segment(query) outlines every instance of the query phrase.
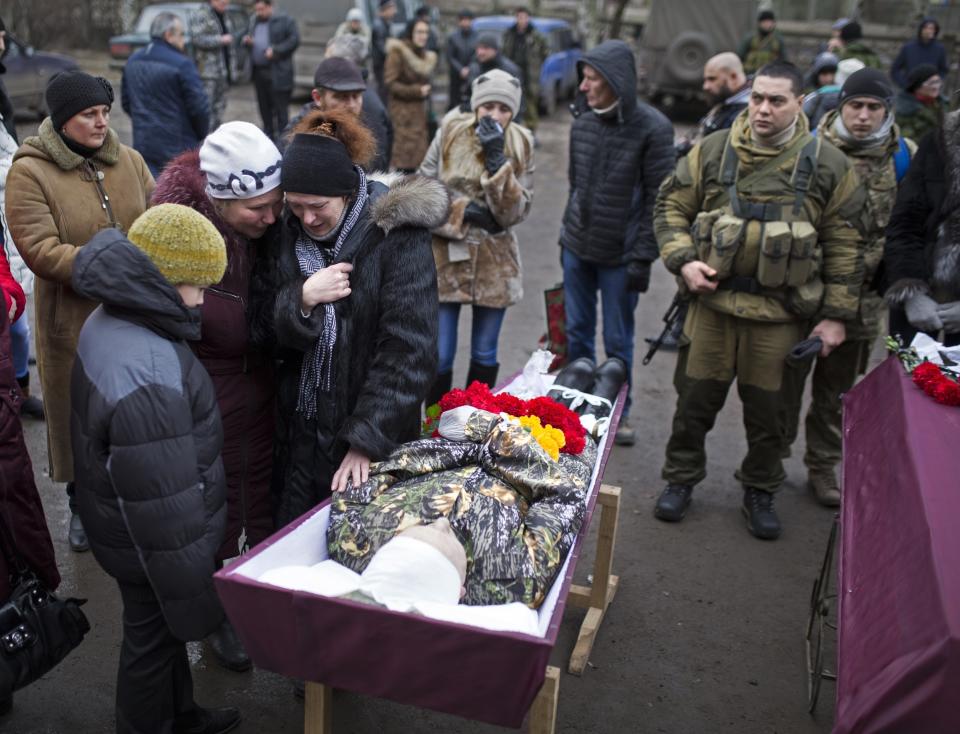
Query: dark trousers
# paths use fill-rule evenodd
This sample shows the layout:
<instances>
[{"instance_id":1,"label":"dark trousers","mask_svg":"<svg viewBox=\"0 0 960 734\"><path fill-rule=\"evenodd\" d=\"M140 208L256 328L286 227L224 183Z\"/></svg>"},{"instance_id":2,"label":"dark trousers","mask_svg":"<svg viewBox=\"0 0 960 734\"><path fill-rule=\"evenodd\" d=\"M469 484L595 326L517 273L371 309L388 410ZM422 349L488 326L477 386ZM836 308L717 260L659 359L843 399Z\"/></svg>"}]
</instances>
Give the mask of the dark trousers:
<instances>
[{"instance_id":1,"label":"dark trousers","mask_svg":"<svg viewBox=\"0 0 960 734\"><path fill-rule=\"evenodd\" d=\"M289 117L288 110L292 93L290 89L276 90L273 84L270 66L254 66L253 71L253 78L259 110L263 123L263 128L266 135L276 141L278 136L287 126Z\"/></svg>"},{"instance_id":2,"label":"dark trousers","mask_svg":"<svg viewBox=\"0 0 960 734\"><path fill-rule=\"evenodd\" d=\"M117 734L170 734L175 720L189 721L198 708L193 698L193 684L185 643L173 636L166 623L159 602L150 586L145 585L118 583L123 603L123 635L120 654L116 694Z\"/></svg>"}]
</instances>

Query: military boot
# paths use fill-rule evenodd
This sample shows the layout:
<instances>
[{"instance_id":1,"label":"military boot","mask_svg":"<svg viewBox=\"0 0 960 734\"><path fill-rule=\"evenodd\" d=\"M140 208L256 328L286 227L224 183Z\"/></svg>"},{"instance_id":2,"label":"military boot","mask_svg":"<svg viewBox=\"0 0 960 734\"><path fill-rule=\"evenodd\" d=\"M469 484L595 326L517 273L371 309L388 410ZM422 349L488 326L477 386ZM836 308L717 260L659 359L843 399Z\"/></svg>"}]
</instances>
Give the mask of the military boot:
<instances>
[{"instance_id":1,"label":"military boot","mask_svg":"<svg viewBox=\"0 0 960 734\"><path fill-rule=\"evenodd\" d=\"M777 539L781 533L781 525L774 508L774 497L772 493L752 488L745 488L742 510L747 520L748 531L757 538L771 540Z\"/></svg>"},{"instance_id":2,"label":"military boot","mask_svg":"<svg viewBox=\"0 0 960 734\"><path fill-rule=\"evenodd\" d=\"M808 474L808 485L819 503L826 507L839 507L841 503L841 493L837 483L836 477L833 469L813 471L812 469Z\"/></svg>"},{"instance_id":3,"label":"military boot","mask_svg":"<svg viewBox=\"0 0 960 734\"><path fill-rule=\"evenodd\" d=\"M692 500L693 486L686 484L670 483L662 492L655 505L654 514L658 519L668 522L678 522L682 520Z\"/></svg>"}]
</instances>

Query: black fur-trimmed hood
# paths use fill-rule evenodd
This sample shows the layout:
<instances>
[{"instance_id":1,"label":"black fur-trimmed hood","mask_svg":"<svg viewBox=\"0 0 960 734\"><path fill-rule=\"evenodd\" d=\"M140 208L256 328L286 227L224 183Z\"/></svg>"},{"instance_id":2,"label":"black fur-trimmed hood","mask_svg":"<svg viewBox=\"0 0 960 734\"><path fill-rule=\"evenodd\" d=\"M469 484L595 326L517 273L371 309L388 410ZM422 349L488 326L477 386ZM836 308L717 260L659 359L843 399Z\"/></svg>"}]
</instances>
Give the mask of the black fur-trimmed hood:
<instances>
[{"instance_id":1,"label":"black fur-trimmed hood","mask_svg":"<svg viewBox=\"0 0 960 734\"><path fill-rule=\"evenodd\" d=\"M374 174L370 179L386 185L389 189L373 201L371 208L371 215L374 223L386 233L399 227L412 226L432 229L444 223L448 219L450 204L450 194L446 187L435 179L419 175L407 175L395 174Z\"/></svg>"}]
</instances>

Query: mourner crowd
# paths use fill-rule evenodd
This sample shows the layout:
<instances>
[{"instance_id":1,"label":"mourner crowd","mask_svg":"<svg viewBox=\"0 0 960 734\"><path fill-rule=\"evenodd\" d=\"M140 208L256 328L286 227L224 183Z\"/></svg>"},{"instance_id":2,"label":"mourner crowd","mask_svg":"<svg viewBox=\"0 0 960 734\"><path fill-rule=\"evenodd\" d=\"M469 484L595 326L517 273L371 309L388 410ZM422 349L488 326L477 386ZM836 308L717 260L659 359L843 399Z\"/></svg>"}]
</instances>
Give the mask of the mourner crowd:
<instances>
[{"instance_id":1,"label":"mourner crowd","mask_svg":"<svg viewBox=\"0 0 960 734\"><path fill-rule=\"evenodd\" d=\"M468 383L498 384L498 339L506 310L522 298L523 276L516 226L527 217L533 202L539 74L548 46L523 7L502 37L477 35L466 9L445 46L451 105L439 120L429 106L440 53L428 10L410 20L402 37L391 37L394 0L382 0L371 28L352 10L329 43L308 104L288 120L298 25L269 0L257 0L248 28L232 27L224 0L210 0L201 24L187 30L173 12L155 15L149 44L129 58L118 100L132 120L133 146L124 145L109 124L116 92L107 80L77 70L57 74L46 87L47 119L19 145L5 94L0 139L4 249L0 251L0 534L50 591L60 581L20 417L46 420L50 477L70 496L69 547L91 551L119 587L124 611L115 710L118 732L225 732L239 724L240 712L195 704L185 641L206 638L222 665L238 672L252 665L212 589L215 570L335 493L367 481L372 466L420 433L421 410L451 390L461 308L471 307ZM886 328L907 343L920 330L951 344L960 339L960 117L943 104L946 61L936 21L928 18L886 71L853 20L841 20L807 75L790 63L773 14L764 10L741 47L708 60L702 87L712 106L692 138L675 141L671 121L637 97L637 67L629 44L611 39L583 53L570 138L569 195L559 232L568 360L595 363L599 291L603 348L633 380L635 309L659 257L678 284L678 319L664 343L677 349L676 406L654 515L669 523L682 520L707 469L704 442L735 378L749 447L738 472L748 532L775 540L782 530L773 502L801 422L801 395L812 372L812 401L803 422L810 489L824 506L839 506L840 397L863 374L873 345ZM249 45L262 125L222 119L236 44ZM36 354L43 402L30 393L28 295L33 294ZM0 560L0 604L12 596L15 564L6 542ZM633 444L629 396L614 440ZM182 51L189 30L196 57Z\"/></svg>"}]
</instances>

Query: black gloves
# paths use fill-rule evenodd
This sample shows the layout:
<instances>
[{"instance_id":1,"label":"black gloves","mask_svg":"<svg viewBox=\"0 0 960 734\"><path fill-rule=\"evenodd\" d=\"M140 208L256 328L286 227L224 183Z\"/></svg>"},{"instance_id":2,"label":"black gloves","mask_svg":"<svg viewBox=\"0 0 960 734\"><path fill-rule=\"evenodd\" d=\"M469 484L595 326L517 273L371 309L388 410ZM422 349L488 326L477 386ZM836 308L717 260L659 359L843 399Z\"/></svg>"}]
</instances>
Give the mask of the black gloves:
<instances>
[{"instance_id":1,"label":"black gloves","mask_svg":"<svg viewBox=\"0 0 960 734\"><path fill-rule=\"evenodd\" d=\"M631 260L627 265L627 290L631 292L643 293L647 291L649 286L651 270L651 262L636 260Z\"/></svg>"},{"instance_id":2,"label":"black gloves","mask_svg":"<svg viewBox=\"0 0 960 734\"><path fill-rule=\"evenodd\" d=\"M504 151L504 131L492 117L488 116L481 118L477 126L476 132L478 140L484 152L485 166L489 175L494 175L506 162Z\"/></svg>"},{"instance_id":3,"label":"black gloves","mask_svg":"<svg viewBox=\"0 0 960 734\"><path fill-rule=\"evenodd\" d=\"M504 228L495 220L488 207L471 201L465 209L463 220L465 224L478 226L485 230L491 234L498 234L504 231Z\"/></svg>"}]
</instances>

